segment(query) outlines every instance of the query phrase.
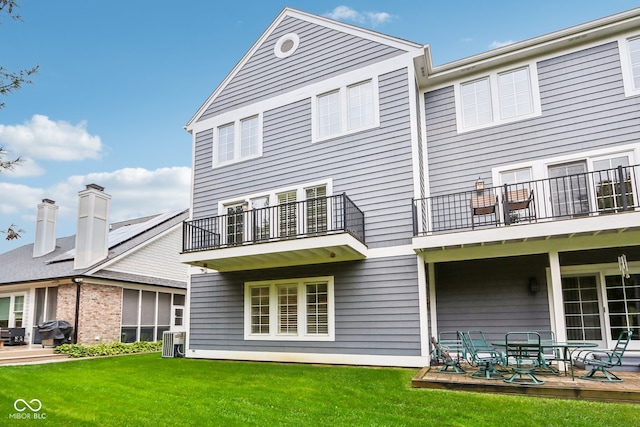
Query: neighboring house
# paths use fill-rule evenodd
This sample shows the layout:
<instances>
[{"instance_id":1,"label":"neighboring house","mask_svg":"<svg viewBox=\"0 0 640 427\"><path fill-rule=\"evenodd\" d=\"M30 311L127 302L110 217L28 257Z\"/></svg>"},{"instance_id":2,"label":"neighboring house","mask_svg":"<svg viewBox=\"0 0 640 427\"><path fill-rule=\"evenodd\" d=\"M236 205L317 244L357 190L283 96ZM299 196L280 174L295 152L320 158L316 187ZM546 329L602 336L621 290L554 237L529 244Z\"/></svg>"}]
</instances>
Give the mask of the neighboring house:
<instances>
[{"instance_id":1,"label":"neighboring house","mask_svg":"<svg viewBox=\"0 0 640 427\"><path fill-rule=\"evenodd\" d=\"M39 344L41 340L36 326L48 320L65 320L74 326L73 341L84 344L162 340L163 330L184 328L182 322L186 296L187 266L179 262L178 255L181 244L181 224L188 216L188 210L173 212L109 224L109 208L111 196L107 195L100 186L92 184L79 193L78 226L77 235L55 239L58 205L46 198L38 207L35 242L0 255L0 328L25 328L27 343Z\"/></svg>"},{"instance_id":2,"label":"neighboring house","mask_svg":"<svg viewBox=\"0 0 640 427\"><path fill-rule=\"evenodd\" d=\"M194 266L189 283L187 357L407 366L429 364L430 338L440 331L482 329L493 339L503 338L506 331L522 329L553 329L560 339L597 341L608 346L622 327L637 327L640 301L640 218L635 165L640 157L640 8L437 67L432 66L429 47L287 8L282 12L186 125L193 138L194 161L191 220L185 222L182 261ZM626 258L629 277L622 280L617 260Z\"/></svg>"}]
</instances>

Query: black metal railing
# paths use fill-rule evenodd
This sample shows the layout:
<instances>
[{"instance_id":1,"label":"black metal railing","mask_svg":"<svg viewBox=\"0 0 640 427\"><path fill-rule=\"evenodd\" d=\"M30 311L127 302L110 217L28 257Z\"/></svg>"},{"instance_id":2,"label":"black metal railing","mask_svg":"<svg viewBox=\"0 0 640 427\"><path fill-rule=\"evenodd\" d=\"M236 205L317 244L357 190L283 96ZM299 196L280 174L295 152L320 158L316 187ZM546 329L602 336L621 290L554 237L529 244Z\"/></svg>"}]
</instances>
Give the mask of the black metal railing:
<instances>
[{"instance_id":1,"label":"black metal railing","mask_svg":"<svg viewBox=\"0 0 640 427\"><path fill-rule=\"evenodd\" d=\"M189 252L284 240L288 239L342 233L349 233L363 243L365 242L364 227L364 213L345 194L314 198L298 202L284 203L276 206L253 209L236 208L233 213L183 222L183 252Z\"/></svg>"},{"instance_id":2,"label":"black metal railing","mask_svg":"<svg viewBox=\"0 0 640 427\"><path fill-rule=\"evenodd\" d=\"M413 200L413 215L414 235L423 235L431 233L496 226L507 226L553 219L586 217L635 210L640 207L638 192L638 171L640 166L636 165L550 178L539 180L442 195Z\"/></svg>"}]
</instances>

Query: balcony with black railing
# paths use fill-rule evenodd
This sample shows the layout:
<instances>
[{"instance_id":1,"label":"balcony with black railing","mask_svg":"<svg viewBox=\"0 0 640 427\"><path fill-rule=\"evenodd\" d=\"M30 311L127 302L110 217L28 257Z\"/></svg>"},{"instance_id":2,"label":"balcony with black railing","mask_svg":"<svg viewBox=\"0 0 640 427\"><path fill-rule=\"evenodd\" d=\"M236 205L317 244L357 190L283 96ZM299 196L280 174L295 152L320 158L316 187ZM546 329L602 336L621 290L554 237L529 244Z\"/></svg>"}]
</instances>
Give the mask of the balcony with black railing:
<instances>
[{"instance_id":1,"label":"balcony with black railing","mask_svg":"<svg viewBox=\"0 0 640 427\"><path fill-rule=\"evenodd\" d=\"M227 214L187 221L183 225L183 251L181 257L184 262L221 271L233 271L247 269L266 268L361 259L365 257L364 213L345 194L321 197L249 210L248 205L229 208Z\"/></svg>"},{"instance_id":2,"label":"balcony with black railing","mask_svg":"<svg viewBox=\"0 0 640 427\"><path fill-rule=\"evenodd\" d=\"M640 198L638 192L638 174L640 166L621 166L616 168L576 174L487 188L479 188L468 191L441 195L413 200L414 236L418 237L439 235L456 232L471 231L499 230L503 233L513 233L513 227L528 224L537 224L541 226L534 232L542 235L551 228L550 224L565 220L575 220L599 218L599 221L592 221L593 227L602 227L603 220L613 215L640 211ZM636 216L624 217L630 225L640 225ZM576 230L588 230L589 225L582 223ZM570 229L565 222L563 229ZM517 236L525 236L522 232Z\"/></svg>"}]
</instances>

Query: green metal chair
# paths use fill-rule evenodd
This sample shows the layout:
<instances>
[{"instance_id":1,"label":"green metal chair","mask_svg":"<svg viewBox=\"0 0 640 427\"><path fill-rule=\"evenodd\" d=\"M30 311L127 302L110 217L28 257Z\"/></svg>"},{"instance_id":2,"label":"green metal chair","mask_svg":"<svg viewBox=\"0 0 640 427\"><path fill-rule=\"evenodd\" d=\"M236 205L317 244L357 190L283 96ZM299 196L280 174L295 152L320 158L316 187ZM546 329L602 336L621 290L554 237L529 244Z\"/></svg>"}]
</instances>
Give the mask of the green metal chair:
<instances>
[{"instance_id":1,"label":"green metal chair","mask_svg":"<svg viewBox=\"0 0 640 427\"><path fill-rule=\"evenodd\" d=\"M535 370L545 365L543 352L540 334L536 332L510 332L505 335L506 356L507 366L511 365L512 375L508 378L503 379L506 383L525 385L540 385L545 383L534 375Z\"/></svg>"},{"instance_id":2,"label":"green metal chair","mask_svg":"<svg viewBox=\"0 0 640 427\"><path fill-rule=\"evenodd\" d=\"M559 348L551 346L556 342L555 333L551 330L534 330L533 333L537 333L540 337L540 341L542 346L544 359L543 360L543 365L539 366L535 371L537 373L559 375L560 373L556 366L553 366L552 363L556 363L558 360L562 360ZM533 334L531 338L534 343L538 339Z\"/></svg>"},{"instance_id":3,"label":"green metal chair","mask_svg":"<svg viewBox=\"0 0 640 427\"><path fill-rule=\"evenodd\" d=\"M483 379L502 379L504 375L497 369L503 361L502 354L489 345L482 331L470 331L466 333L462 332L461 334L469 363L479 368L469 375L469 377Z\"/></svg>"},{"instance_id":4,"label":"green metal chair","mask_svg":"<svg viewBox=\"0 0 640 427\"><path fill-rule=\"evenodd\" d=\"M434 337L430 338L433 345L433 358L444 364L437 372L442 373L463 374L467 372L461 367L461 361L465 359L466 356L465 349L460 332L456 331L443 331L438 334L438 340L436 341Z\"/></svg>"},{"instance_id":5,"label":"green metal chair","mask_svg":"<svg viewBox=\"0 0 640 427\"><path fill-rule=\"evenodd\" d=\"M625 330L620 333L616 344L612 350L602 349L589 350L578 353L575 360L579 365L590 366L591 368L590 372L580 377L581 379L605 382L619 382L624 381L608 369L618 366L621 366L624 353L632 337L632 331ZM602 375L597 375L599 373Z\"/></svg>"}]
</instances>

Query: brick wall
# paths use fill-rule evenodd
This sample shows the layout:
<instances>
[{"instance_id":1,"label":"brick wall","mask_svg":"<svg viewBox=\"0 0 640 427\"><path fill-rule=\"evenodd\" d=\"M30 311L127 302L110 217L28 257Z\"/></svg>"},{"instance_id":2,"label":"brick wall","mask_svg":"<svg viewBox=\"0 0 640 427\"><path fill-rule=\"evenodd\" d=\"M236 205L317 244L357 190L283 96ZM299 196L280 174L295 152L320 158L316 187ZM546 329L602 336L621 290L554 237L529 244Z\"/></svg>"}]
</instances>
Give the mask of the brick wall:
<instances>
[{"instance_id":1,"label":"brick wall","mask_svg":"<svg viewBox=\"0 0 640 427\"><path fill-rule=\"evenodd\" d=\"M79 321L78 343L90 345L93 344L119 342L120 338L122 303L122 288L118 287L85 283L81 285Z\"/></svg>"},{"instance_id":2,"label":"brick wall","mask_svg":"<svg viewBox=\"0 0 640 427\"><path fill-rule=\"evenodd\" d=\"M58 288L56 315L56 320L63 320L68 322L73 326L75 323L76 291L76 284L74 283L60 285Z\"/></svg>"}]
</instances>

